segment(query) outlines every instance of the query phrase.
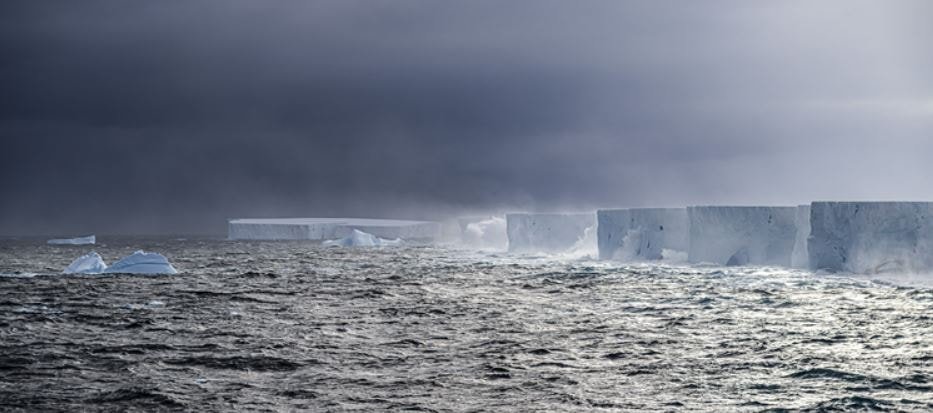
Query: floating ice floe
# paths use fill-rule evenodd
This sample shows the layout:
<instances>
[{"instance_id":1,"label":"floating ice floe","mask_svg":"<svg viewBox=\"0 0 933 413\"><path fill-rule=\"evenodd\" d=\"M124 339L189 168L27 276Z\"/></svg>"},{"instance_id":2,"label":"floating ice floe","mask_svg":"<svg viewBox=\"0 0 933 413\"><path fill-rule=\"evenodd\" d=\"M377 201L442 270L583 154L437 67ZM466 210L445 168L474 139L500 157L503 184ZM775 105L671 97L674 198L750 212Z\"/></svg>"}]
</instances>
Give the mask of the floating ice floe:
<instances>
[{"instance_id":1,"label":"floating ice floe","mask_svg":"<svg viewBox=\"0 0 933 413\"><path fill-rule=\"evenodd\" d=\"M67 267L63 271L64 274L98 274L103 272L107 269L107 265L99 254L95 252L91 252L76 259Z\"/></svg>"},{"instance_id":2,"label":"floating ice floe","mask_svg":"<svg viewBox=\"0 0 933 413\"><path fill-rule=\"evenodd\" d=\"M401 239L390 240L379 238L371 234L354 229L349 236L340 239L324 241L321 245L328 247L334 246L351 247L372 247L398 245L401 243Z\"/></svg>"},{"instance_id":3,"label":"floating ice floe","mask_svg":"<svg viewBox=\"0 0 933 413\"><path fill-rule=\"evenodd\" d=\"M114 263L104 271L104 273L141 274L176 274L177 270L170 264L165 256L157 253L146 252L139 250L130 255L125 257Z\"/></svg>"},{"instance_id":4,"label":"floating ice floe","mask_svg":"<svg viewBox=\"0 0 933 413\"><path fill-rule=\"evenodd\" d=\"M96 239L95 235L90 235L88 236L72 238L56 239L51 239L47 241L47 244L52 245L92 245L96 243Z\"/></svg>"}]
</instances>

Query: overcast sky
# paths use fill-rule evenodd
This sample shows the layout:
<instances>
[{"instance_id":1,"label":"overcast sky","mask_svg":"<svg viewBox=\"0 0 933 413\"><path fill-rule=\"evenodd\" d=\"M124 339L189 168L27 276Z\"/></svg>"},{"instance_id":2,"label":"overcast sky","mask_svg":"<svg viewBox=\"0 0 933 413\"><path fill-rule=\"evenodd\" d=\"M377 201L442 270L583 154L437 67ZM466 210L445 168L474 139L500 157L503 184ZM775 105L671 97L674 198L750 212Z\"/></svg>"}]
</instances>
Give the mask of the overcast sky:
<instances>
[{"instance_id":1,"label":"overcast sky","mask_svg":"<svg viewBox=\"0 0 933 413\"><path fill-rule=\"evenodd\" d=\"M691 204L793 204L826 199L933 200L933 2L927 1L427 1L217 1L161 2L3 1L0 17L0 235L106 233L223 233L231 217L334 216L437 218L456 213L523 210L551 211L634 206L681 206Z\"/></svg>"}]
</instances>

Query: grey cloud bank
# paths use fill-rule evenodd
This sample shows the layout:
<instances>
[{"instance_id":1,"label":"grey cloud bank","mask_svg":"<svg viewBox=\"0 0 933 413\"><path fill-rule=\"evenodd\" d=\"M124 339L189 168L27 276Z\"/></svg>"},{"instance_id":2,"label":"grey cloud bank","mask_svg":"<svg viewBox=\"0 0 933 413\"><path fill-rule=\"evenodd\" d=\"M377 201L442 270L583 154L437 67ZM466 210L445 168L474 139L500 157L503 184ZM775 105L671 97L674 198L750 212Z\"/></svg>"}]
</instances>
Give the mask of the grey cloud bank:
<instances>
[{"instance_id":1,"label":"grey cloud bank","mask_svg":"<svg viewBox=\"0 0 933 413\"><path fill-rule=\"evenodd\" d=\"M426 219L470 211L545 210L702 204L795 204L817 199L933 199L933 40L933 4L921 1L743 2L417 2L191 2L139 4L120 2L13 2L0 5L0 235L63 233L223 233L227 218L243 216L366 216Z\"/></svg>"}]
</instances>

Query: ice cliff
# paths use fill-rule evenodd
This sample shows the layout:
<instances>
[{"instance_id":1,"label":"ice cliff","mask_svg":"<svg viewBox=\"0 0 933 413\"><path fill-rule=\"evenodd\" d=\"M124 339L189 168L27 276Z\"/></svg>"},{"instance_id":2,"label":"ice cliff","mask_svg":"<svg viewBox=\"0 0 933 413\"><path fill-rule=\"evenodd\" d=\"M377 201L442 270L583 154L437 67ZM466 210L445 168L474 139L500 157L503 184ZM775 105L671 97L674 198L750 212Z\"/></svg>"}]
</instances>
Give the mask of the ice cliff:
<instances>
[{"instance_id":1,"label":"ice cliff","mask_svg":"<svg viewBox=\"0 0 933 413\"><path fill-rule=\"evenodd\" d=\"M599 259L613 259L627 261L650 260L659 260L663 258L666 251L687 251L688 235L688 222L686 208L637 208L633 209L597 210Z\"/></svg>"},{"instance_id":2,"label":"ice cliff","mask_svg":"<svg viewBox=\"0 0 933 413\"><path fill-rule=\"evenodd\" d=\"M514 213L506 215L506 222L508 242L508 248L510 252L565 252L575 248L580 248L580 240L587 240L587 229L591 229L596 226L595 213L570 214Z\"/></svg>"},{"instance_id":3,"label":"ice cliff","mask_svg":"<svg viewBox=\"0 0 933 413\"><path fill-rule=\"evenodd\" d=\"M771 265L790 266L797 232L795 222L797 207L739 207L717 206L699 206L687 208L689 224L689 238L688 257L691 262L703 262L724 265Z\"/></svg>"},{"instance_id":4,"label":"ice cliff","mask_svg":"<svg viewBox=\"0 0 933 413\"><path fill-rule=\"evenodd\" d=\"M382 238L392 239L397 238L422 241L432 241L440 236L440 224L435 222L419 221L351 218L285 218L283 219L240 219L230 220L228 224L228 238L234 240L321 240L336 239L351 236L355 229Z\"/></svg>"},{"instance_id":5,"label":"ice cliff","mask_svg":"<svg viewBox=\"0 0 933 413\"><path fill-rule=\"evenodd\" d=\"M886 272L927 272L933 269L933 203L923 202L812 202L810 219L811 229L808 241L809 264L812 269L872 274Z\"/></svg>"},{"instance_id":6,"label":"ice cliff","mask_svg":"<svg viewBox=\"0 0 933 413\"><path fill-rule=\"evenodd\" d=\"M358 247L372 247L398 245L401 243L401 239L388 240L379 238L371 234L354 229L349 236L340 239L324 241L322 245L327 246Z\"/></svg>"}]
</instances>

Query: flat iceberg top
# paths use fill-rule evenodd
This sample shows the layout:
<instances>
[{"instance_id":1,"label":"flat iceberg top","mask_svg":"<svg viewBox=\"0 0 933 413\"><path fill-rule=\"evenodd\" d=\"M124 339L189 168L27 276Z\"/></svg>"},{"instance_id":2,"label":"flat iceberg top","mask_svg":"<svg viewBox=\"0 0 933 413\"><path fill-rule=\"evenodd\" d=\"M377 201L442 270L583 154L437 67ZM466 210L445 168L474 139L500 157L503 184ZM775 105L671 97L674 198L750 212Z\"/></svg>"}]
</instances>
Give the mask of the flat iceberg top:
<instances>
[{"instance_id":1,"label":"flat iceberg top","mask_svg":"<svg viewBox=\"0 0 933 413\"><path fill-rule=\"evenodd\" d=\"M47 244L52 245L92 245L96 243L96 239L95 235L90 235L88 236L71 238L55 239L51 239L47 241Z\"/></svg>"},{"instance_id":2,"label":"flat iceberg top","mask_svg":"<svg viewBox=\"0 0 933 413\"><path fill-rule=\"evenodd\" d=\"M149 253L139 250L128 256L127 256L116 262L104 271L104 273L143 274L176 274L177 270L170 264L165 256L157 253Z\"/></svg>"},{"instance_id":3,"label":"flat iceberg top","mask_svg":"<svg viewBox=\"0 0 933 413\"><path fill-rule=\"evenodd\" d=\"M255 219L249 218L244 219L233 219L229 221L232 224L258 224L273 225L277 224L286 225L301 225L324 224L356 225L363 226L401 226L423 224L428 224L432 222L428 221L402 220L390 219L347 218L259 218Z\"/></svg>"},{"instance_id":4,"label":"flat iceberg top","mask_svg":"<svg viewBox=\"0 0 933 413\"><path fill-rule=\"evenodd\" d=\"M63 271L64 274L98 274L103 272L107 269L107 265L99 254L95 252L91 252L76 259L67 267Z\"/></svg>"}]
</instances>

